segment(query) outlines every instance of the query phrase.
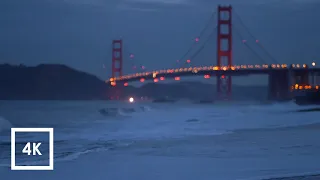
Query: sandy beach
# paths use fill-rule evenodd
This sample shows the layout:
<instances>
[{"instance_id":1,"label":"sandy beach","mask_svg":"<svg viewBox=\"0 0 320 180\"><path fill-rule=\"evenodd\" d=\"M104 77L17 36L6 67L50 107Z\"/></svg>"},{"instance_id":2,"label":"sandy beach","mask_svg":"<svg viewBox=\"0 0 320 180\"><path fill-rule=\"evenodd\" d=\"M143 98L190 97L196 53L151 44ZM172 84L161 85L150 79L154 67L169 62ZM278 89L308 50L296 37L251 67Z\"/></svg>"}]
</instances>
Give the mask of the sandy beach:
<instances>
[{"instance_id":1,"label":"sandy beach","mask_svg":"<svg viewBox=\"0 0 320 180\"><path fill-rule=\"evenodd\" d=\"M119 149L85 154L74 160L55 162L54 171L11 171L7 168L0 168L0 174L9 179L18 179L23 176L25 180L55 180L65 177L66 179L89 180L87 179L100 180L110 179L113 180L134 180L143 179L164 180L162 179L171 180L181 179L188 180L194 180L198 179L205 180L219 179L224 180L259 180L263 179L286 180L294 180L299 179L310 180L314 180L320 177L313 175L320 170L317 165L320 158L316 151L306 148L284 148L293 143L285 139L291 131L282 130L277 131L241 132L226 135L196 139L189 139L185 144L192 145L196 149L191 150L181 142L176 141L173 147L171 142L166 142L166 144L145 142L141 142L125 149ZM294 139L295 144L312 142L316 131L309 130L307 131L300 131L297 135L307 139ZM269 138L262 140L261 138L270 136L272 134L278 138ZM217 151L220 146L224 146L226 150ZM208 153L212 150L217 153ZM258 152L255 151L256 148L261 150ZM273 144L272 149L269 144ZM253 132L256 136L252 136ZM213 147L219 145L219 147Z\"/></svg>"},{"instance_id":2,"label":"sandy beach","mask_svg":"<svg viewBox=\"0 0 320 180\"><path fill-rule=\"evenodd\" d=\"M221 106L211 107L194 107L178 108L173 110L159 109L141 112L141 108L137 106L136 111L128 113L121 119L110 118L101 120L95 110L100 108L92 108L92 103L71 110L62 108L53 111L54 107L48 106L49 111L39 112L35 106L30 110L34 113L42 113L41 119L47 118L47 123L55 122L55 162L53 171L11 171L9 167L3 166L10 163L10 143L5 143L0 147L6 146L6 150L2 155L3 159L0 164L0 171L1 179L16 180L61 180L139 180L143 179L162 180L230 180L295 179L319 179L315 174L319 174L320 146L319 135L320 125L318 121L316 112L308 113L292 113L295 106L281 105L259 106L255 105L243 106L234 105L230 114L230 107ZM62 118L61 121L54 121L48 117L67 117L71 121L66 121ZM21 111L21 116L26 117L24 113L29 111ZM23 157L28 162L32 161L27 157ZM21 137L19 142L23 142L25 137ZM62 103L57 107L64 107ZM14 120L11 124L17 124ZM42 138L34 136L34 139ZM16 114L17 110L11 112ZM89 114L91 118L86 118ZM5 141L6 136L2 136Z\"/></svg>"},{"instance_id":3,"label":"sandy beach","mask_svg":"<svg viewBox=\"0 0 320 180\"><path fill-rule=\"evenodd\" d=\"M6 168L0 168L1 176L11 179L19 179L22 177L26 180L47 180L66 179L89 180L87 179L98 180L103 180L107 179L118 180L141 179L168 180L182 179L189 180L201 179L204 180L215 179L228 180L241 179L246 180L263 179L288 180L295 179L314 180L320 177L320 176L308 176L294 177L292 176L301 174L311 167L307 164L316 163L316 159L312 157L300 159L293 157L284 161L271 161L267 158L241 159L232 159L204 158L168 157L117 155L104 152L84 156L75 161L56 163L54 171L11 171ZM276 178L277 174L291 176L291 178ZM306 164L305 169L301 167L300 163ZM283 168L284 163L289 168ZM239 162L245 163L245 166ZM318 170L315 167L314 171Z\"/></svg>"}]
</instances>

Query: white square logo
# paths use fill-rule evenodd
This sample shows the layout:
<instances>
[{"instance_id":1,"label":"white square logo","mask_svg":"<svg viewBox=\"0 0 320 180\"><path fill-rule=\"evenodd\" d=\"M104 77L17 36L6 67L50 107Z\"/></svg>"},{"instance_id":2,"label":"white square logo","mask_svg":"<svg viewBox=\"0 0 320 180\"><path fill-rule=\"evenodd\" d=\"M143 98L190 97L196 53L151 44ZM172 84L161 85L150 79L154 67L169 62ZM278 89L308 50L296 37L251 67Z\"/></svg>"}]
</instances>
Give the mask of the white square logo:
<instances>
[{"instance_id":1,"label":"white square logo","mask_svg":"<svg viewBox=\"0 0 320 180\"><path fill-rule=\"evenodd\" d=\"M53 128L11 128L11 170L52 170L54 169L53 165L54 151L54 143L53 132ZM17 166L16 163L16 148L15 150L16 144L16 132L28 132L32 133L45 132L49 133L49 165L47 166ZM42 155L38 148L41 144L41 142L27 142L24 147L22 151L23 153L27 153L29 155Z\"/></svg>"}]
</instances>

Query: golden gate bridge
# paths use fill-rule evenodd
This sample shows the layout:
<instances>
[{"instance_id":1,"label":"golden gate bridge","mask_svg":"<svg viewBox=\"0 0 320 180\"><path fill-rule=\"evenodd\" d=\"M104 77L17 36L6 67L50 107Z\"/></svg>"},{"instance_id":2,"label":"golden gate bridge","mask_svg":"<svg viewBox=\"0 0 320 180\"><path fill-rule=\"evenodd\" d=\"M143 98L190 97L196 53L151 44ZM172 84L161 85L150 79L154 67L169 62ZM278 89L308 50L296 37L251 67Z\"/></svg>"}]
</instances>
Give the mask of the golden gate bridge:
<instances>
[{"instance_id":1,"label":"golden gate bridge","mask_svg":"<svg viewBox=\"0 0 320 180\"><path fill-rule=\"evenodd\" d=\"M311 64L280 64L262 45L252 34L244 24L239 16L233 10L232 6L218 6L217 10L210 19L207 25L200 34L202 35L215 15L217 16L217 24L210 36L216 35L217 39L216 50L216 64L208 66L183 67L145 71L145 67L141 66L142 72L138 72L131 74L123 74L123 39L112 40L112 77L105 82L110 84L114 87L118 86L116 94L119 98L120 93L119 86L125 87L128 86L129 82L138 81L142 83L149 80L155 83L169 79L173 79L177 81L181 80L181 77L190 76L203 76L206 80L215 76L217 83L217 90L218 98L223 99L229 99L232 92L232 76L243 76L263 74L268 75L268 99L273 100L286 99L290 97L290 91L297 90L306 90L319 89L314 80L316 76L320 73L320 68L317 68L315 62ZM241 38L243 44L263 63L259 64L233 64L233 31ZM266 63L251 47L232 24L232 14L237 15L242 25L260 48L272 59L273 63ZM208 42L209 37L200 48L189 58L185 61L188 65L197 56ZM194 46L193 44L190 48L178 61L184 61L185 57L189 54ZM196 38L194 43L199 43L199 38ZM131 59L134 56L130 55Z\"/></svg>"}]
</instances>

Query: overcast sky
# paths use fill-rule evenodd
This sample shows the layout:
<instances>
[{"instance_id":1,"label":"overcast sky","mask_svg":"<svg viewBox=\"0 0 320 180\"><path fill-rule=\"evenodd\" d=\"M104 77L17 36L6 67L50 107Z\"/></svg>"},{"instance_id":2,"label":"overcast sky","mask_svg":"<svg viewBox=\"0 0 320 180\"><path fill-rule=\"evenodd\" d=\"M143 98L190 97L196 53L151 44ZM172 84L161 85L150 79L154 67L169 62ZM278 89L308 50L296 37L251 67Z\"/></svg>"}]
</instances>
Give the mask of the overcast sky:
<instances>
[{"instance_id":1,"label":"overcast sky","mask_svg":"<svg viewBox=\"0 0 320 180\"><path fill-rule=\"evenodd\" d=\"M234 27L243 37L234 32L234 64L259 64L263 63L241 43L244 38L268 63L272 63L271 59L262 51L241 25L238 15L256 38L270 53L273 57L281 63L310 63L320 58L320 23L318 19L320 15L320 1L311 0L199 0L0 0L0 63L35 65L42 63L54 63L65 64L74 68L94 74L104 79L110 76L111 67L111 39L123 38L125 46L124 53L125 72L132 72L132 65L143 65L150 70L154 69L176 67L178 59L185 53L199 35L219 3L232 4L235 11L233 21ZM216 37L214 35L197 57L191 60L193 65L208 65L216 63L215 46ZM195 48L199 48L213 30L216 24L215 18ZM252 82L256 83L261 82L261 78L256 78ZM129 59L130 53L134 54L134 59Z\"/></svg>"}]
</instances>

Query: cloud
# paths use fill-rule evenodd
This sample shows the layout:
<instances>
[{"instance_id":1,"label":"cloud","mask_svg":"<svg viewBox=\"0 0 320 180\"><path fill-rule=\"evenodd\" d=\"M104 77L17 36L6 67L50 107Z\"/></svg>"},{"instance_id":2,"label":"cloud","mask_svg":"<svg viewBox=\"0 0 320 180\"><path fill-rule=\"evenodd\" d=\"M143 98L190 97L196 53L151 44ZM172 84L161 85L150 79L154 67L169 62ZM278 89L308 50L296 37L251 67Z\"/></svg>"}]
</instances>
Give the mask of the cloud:
<instances>
[{"instance_id":1,"label":"cloud","mask_svg":"<svg viewBox=\"0 0 320 180\"><path fill-rule=\"evenodd\" d=\"M319 3L319 0L241 0L243 1L235 0L60 0L66 3L73 4L93 5L98 6L107 6L111 4L135 4L135 3L139 4L143 4L174 5L198 5L217 4L272 4L277 5L277 3L286 3L284 4L291 3L307 4L310 3ZM45 0L48 1L54 2L56 1L60 1L58 0Z\"/></svg>"},{"instance_id":2,"label":"cloud","mask_svg":"<svg viewBox=\"0 0 320 180\"><path fill-rule=\"evenodd\" d=\"M134 3L141 4L162 4L173 5L186 4L190 4L192 0L62 0L63 2L71 4L80 4L89 5L104 6L110 4L116 4L114 3L121 4L136 4ZM49 1L54 1L52 0L46 0Z\"/></svg>"},{"instance_id":3,"label":"cloud","mask_svg":"<svg viewBox=\"0 0 320 180\"><path fill-rule=\"evenodd\" d=\"M117 10L132 11L150 12L155 12L159 10L155 8L141 7L136 7L131 5L131 6L127 4L122 3L117 5Z\"/></svg>"},{"instance_id":4,"label":"cloud","mask_svg":"<svg viewBox=\"0 0 320 180\"><path fill-rule=\"evenodd\" d=\"M109 11L132 11L151 12L155 12L161 10L179 7L186 7L183 5L191 4L189 3L193 0L44 0L52 3L56 3L60 2L71 5L80 6L85 6L98 8Z\"/></svg>"},{"instance_id":5,"label":"cloud","mask_svg":"<svg viewBox=\"0 0 320 180\"><path fill-rule=\"evenodd\" d=\"M125 1L131 2L146 3L150 3L165 4L189 4L190 2L190 0L127 0Z\"/></svg>"},{"instance_id":6,"label":"cloud","mask_svg":"<svg viewBox=\"0 0 320 180\"><path fill-rule=\"evenodd\" d=\"M189 0L123 0L117 5L117 9L122 10L137 11L150 12L154 12L158 11L174 9L177 10L182 8L191 7L191 1Z\"/></svg>"},{"instance_id":7,"label":"cloud","mask_svg":"<svg viewBox=\"0 0 320 180\"><path fill-rule=\"evenodd\" d=\"M106 3L106 1L102 0L63 0L63 2L71 4L77 4L92 5L97 5L97 6L101 5L105 5Z\"/></svg>"},{"instance_id":8,"label":"cloud","mask_svg":"<svg viewBox=\"0 0 320 180\"><path fill-rule=\"evenodd\" d=\"M168 11L185 11L183 10L198 12L206 12L215 9L218 4L230 4L235 6L242 5L259 5L269 7L273 7L277 8L286 7L292 8L299 10L299 5L308 5L320 2L319 0L241 0L243 1L235 0L42 0L51 3L64 3L69 5L73 5L82 7L86 7L99 9L102 11L138 11L145 12ZM21 0L11 0L19 2Z\"/></svg>"}]
</instances>

